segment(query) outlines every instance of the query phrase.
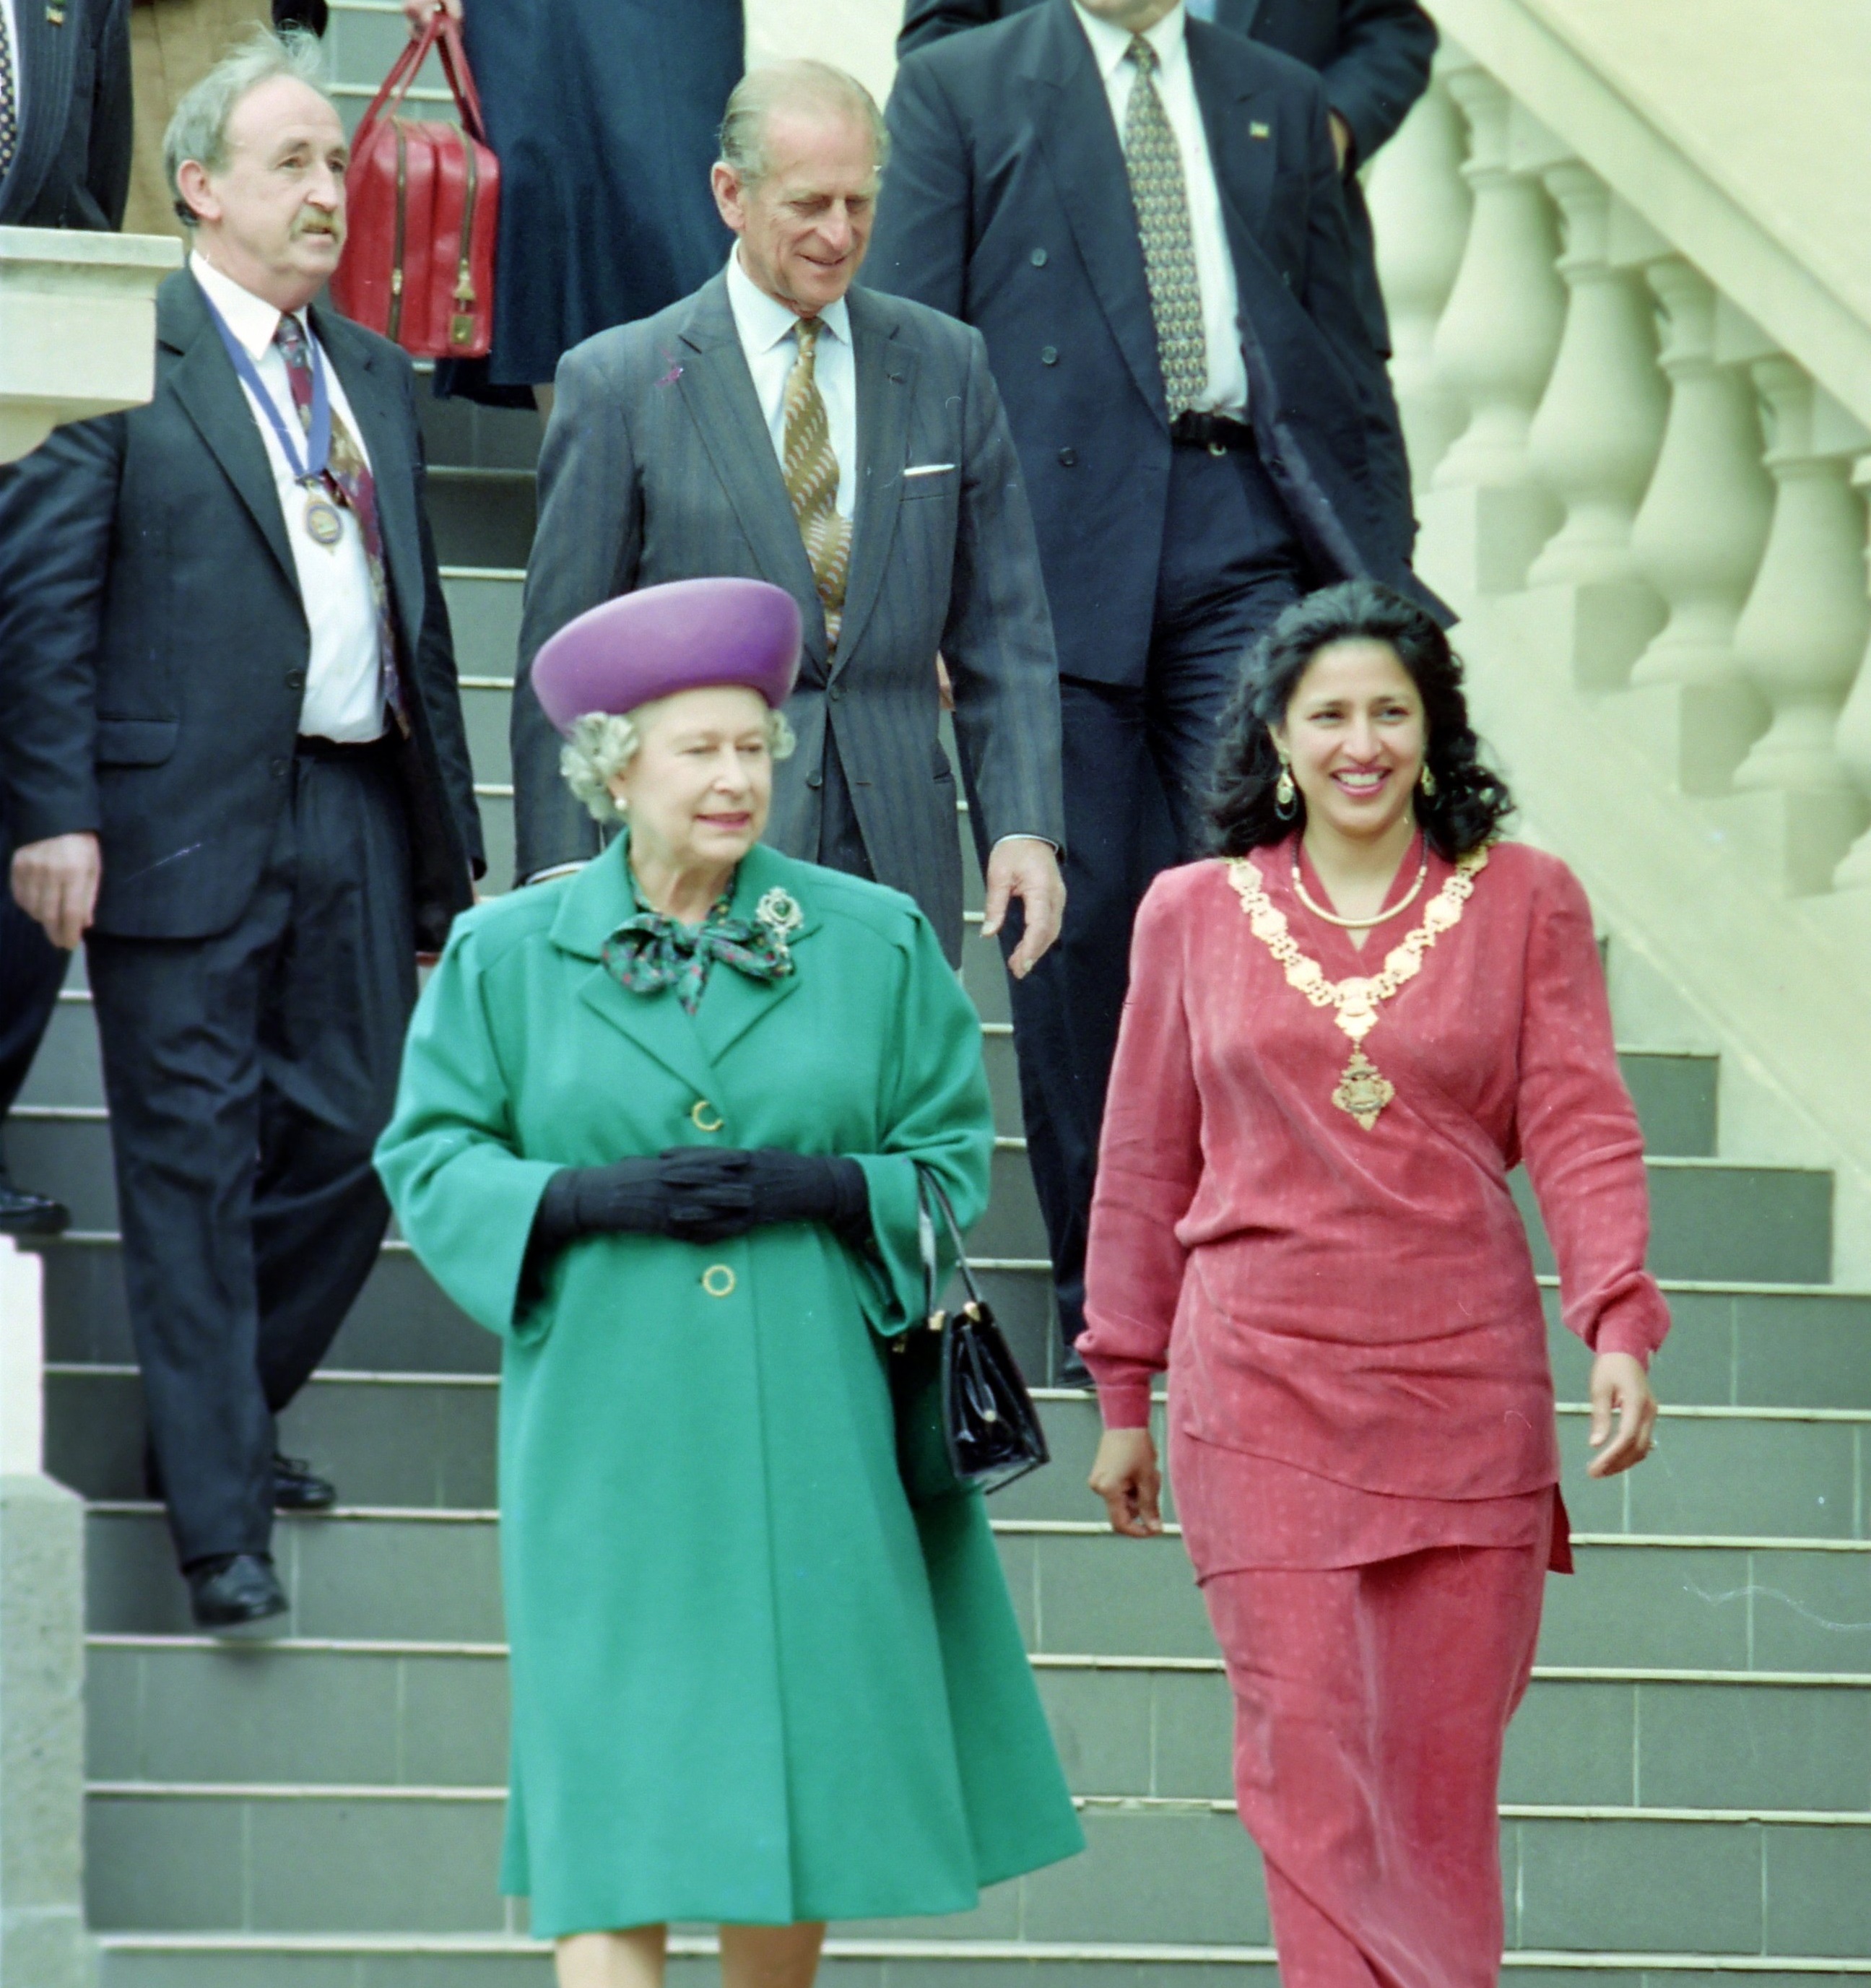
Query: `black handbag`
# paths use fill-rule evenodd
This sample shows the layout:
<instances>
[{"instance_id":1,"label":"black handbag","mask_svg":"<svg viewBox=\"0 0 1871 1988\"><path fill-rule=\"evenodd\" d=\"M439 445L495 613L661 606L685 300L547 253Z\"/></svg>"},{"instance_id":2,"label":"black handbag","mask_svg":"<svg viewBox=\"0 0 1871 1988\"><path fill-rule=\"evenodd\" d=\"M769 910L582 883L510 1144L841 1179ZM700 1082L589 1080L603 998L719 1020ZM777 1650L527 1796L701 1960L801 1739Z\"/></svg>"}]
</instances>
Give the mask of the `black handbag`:
<instances>
[{"instance_id":1,"label":"black handbag","mask_svg":"<svg viewBox=\"0 0 1871 1988\"><path fill-rule=\"evenodd\" d=\"M886 1359L894 1401L899 1469L910 1501L923 1504L976 1491L990 1493L1049 1462L1049 1452L1037 1412L1009 1348L974 1279L951 1205L939 1181L919 1165L918 1227L924 1279L923 1317L892 1342ZM939 1276L935 1222L938 1213L953 1244L967 1301L952 1316L939 1309Z\"/></svg>"}]
</instances>

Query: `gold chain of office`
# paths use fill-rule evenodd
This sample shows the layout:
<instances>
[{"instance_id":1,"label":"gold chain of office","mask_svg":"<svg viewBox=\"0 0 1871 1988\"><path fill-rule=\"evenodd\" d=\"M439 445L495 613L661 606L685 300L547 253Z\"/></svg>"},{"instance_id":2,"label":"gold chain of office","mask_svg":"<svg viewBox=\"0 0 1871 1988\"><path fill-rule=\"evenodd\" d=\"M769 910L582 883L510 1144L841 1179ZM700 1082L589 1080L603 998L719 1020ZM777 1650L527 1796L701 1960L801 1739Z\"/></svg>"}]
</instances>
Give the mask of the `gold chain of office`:
<instances>
[{"instance_id":1,"label":"gold chain of office","mask_svg":"<svg viewBox=\"0 0 1871 1988\"><path fill-rule=\"evenodd\" d=\"M1318 962L1303 952L1291 935L1287 916L1267 896L1260 871L1247 857L1230 859L1226 868L1254 932L1282 966L1286 980L1315 1008L1334 1008L1335 1023L1355 1046L1331 1100L1367 1131L1372 1130L1396 1091L1365 1053L1362 1045L1379 1019L1378 1006L1419 973L1423 956L1440 935L1459 924L1477 877L1489 860L1484 845L1462 856L1440 890L1426 907L1421 923L1387 954L1382 972L1373 976L1352 976L1336 982L1328 980Z\"/></svg>"}]
</instances>

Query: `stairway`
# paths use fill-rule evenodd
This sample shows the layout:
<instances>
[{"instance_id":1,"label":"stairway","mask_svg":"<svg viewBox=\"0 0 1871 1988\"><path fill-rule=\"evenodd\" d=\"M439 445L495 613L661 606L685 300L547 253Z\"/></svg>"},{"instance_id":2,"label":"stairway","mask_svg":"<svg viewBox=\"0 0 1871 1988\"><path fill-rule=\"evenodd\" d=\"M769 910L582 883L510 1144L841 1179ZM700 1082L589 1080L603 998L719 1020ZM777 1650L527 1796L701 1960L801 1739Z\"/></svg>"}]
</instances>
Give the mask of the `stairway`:
<instances>
[{"instance_id":1,"label":"stairway","mask_svg":"<svg viewBox=\"0 0 1871 1988\"><path fill-rule=\"evenodd\" d=\"M280 1523L276 1546L294 1608L285 1640L228 1647L191 1634L160 1513L140 1499L140 1405L123 1315L106 1124L88 997L76 970L8 1139L16 1176L73 1204L75 1231L46 1249L49 1469L89 1499L88 1901L113 1988L546 1988L550 1964L493 1890L506 1769L505 1680L493 1510L496 1342L457 1314L394 1239L327 1364L288 1417L282 1442L337 1479L338 1512ZM1585 1354L1556 1325L1552 1334L1580 1573L1551 1583L1538 1671L1509 1741L1501 1821L1511 1982L1682 1988L1744 1972L1761 1984L1871 1974L1871 1296L1832 1289L1831 1177L1722 1151L1714 1058L1653 1039L1624 1053L1649 1148L1657 1269L1676 1324L1656 1373L1666 1408L1657 1455L1637 1473L1599 1486L1583 1478ZM993 1500L1000 1551L1091 1845L1081 1859L996 1891L965 1918L834 1928L830 1988L1004 1988L1010 1964L1042 1967L1038 1988L1195 1988L1274 1978L1257 1858L1231 1811L1227 1691L1180 1544L1111 1537L1083 1484L1097 1429L1088 1396L1041 1386L1054 1466ZM512 868L506 718L537 436L533 417L425 402L432 496L496 889ZM973 1238L994 1300L1034 1381L1052 1377L1043 1237L1025 1166L1003 977L993 950L971 936L966 980L983 1013L1000 1140L993 1206ZM330 42L354 111L402 35L394 6L340 0ZM676 1939L678 1988L701 1980L709 1942L692 1930Z\"/></svg>"}]
</instances>

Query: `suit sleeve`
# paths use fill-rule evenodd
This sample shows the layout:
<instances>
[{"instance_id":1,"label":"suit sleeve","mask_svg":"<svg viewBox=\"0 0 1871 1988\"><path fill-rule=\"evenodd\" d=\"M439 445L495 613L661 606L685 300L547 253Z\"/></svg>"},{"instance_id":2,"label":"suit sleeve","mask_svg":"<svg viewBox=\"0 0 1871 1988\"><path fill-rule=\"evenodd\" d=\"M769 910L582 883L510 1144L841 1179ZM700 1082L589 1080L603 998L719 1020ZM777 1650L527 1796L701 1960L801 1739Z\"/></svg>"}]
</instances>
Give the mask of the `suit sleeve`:
<instances>
[{"instance_id":1,"label":"suit sleeve","mask_svg":"<svg viewBox=\"0 0 1871 1988\"><path fill-rule=\"evenodd\" d=\"M971 241L969 154L965 128L927 59L912 58L898 68L885 113L892 147L880 197L875 232L864 269L869 287L919 301L951 316L963 317Z\"/></svg>"},{"instance_id":2,"label":"suit sleeve","mask_svg":"<svg viewBox=\"0 0 1871 1988\"><path fill-rule=\"evenodd\" d=\"M109 0L101 24L90 123L90 147L86 177L89 191L110 229L120 229L127 204L132 158L133 117L128 14L129 0Z\"/></svg>"},{"instance_id":3,"label":"suit sleeve","mask_svg":"<svg viewBox=\"0 0 1871 1988\"><path fill-rule=\"evenodd\" d=\"M1165 1370L1187 1259L1176 1231L1199 1186L1203 1168L1202 1117L1184 998L1184 918L1159 880L1142 903L1132 938L1130 975L1101 1136L1086 1269L1086 1330L1077 1344L1098 1385L1103 1422L1108 1428L1148 1427L1152 1377Z\"/></svg>"},{"instance_id":4,"label":"suit sleeve","mask_svg":"<svg viewBox=\"0 0 1871 1988\"><path fill-rule=\"evenodd\" d=\"M1626 1351L1646 1361L1663 1341L1670 1320L1658 1286L1643 1267L1649 1226L1642 1132L1616 1058L1612 1019L1588 902L1572 874L1555 864L1551 884L1534 897L1527 950L1516 1122L1518 1141L1558 1265L1564 1324L1595 1352Z\"/></svg>"},{"instance_id":5,"label":"suit sleeve","mask_svg":"<svg viewBox=\"0 0 1871 1988\"><path fill-rule=\"evenodd\" d=\"M462 712L452 627L426 503L426 456L414 399L413 372L404 361L403 381L415 468L417 505L425 610L418 644L417 666L443 785L475 877L485 876L487 864Z\"/></svg>"},{"instance_id":6,"label":"suit sleeve","mask_svg":"<svg viewBox=\"0 0 1871 1988\"><path fill-rule=\"evenodd\" d=\"M0 472L0 768L14 840L22 844L70 833L97 832L101 823L95 770L96 656L125 442L124 416L115 414L56 428L40 448Z\"/></svg>"},{"instance_id":7,"label":"suit sleeve","mask_svg":"<svg viewBox=\"0 0 1871 1988\"><path fill-rule=\"evenodd\" d=\"M560 772L561 741L530 688L532 661L546 640L580 614L634 587L643 543L641 505L623 390L596 353L575 349L559 363L554 407L539 462L539 519L526 577L517 671L510 722L516 815L517 883L546 869L589 859L600 847L597 825L566 786Z\"/></svg>"},{"instance_id":8,"label":"suit sleeve","mask_svg":"<svg viewBox=\"0 0 1871 1988\"><path fill-rule=\"evenodd\" d=\"M918 1166L926 1167L941 1184L964 1231L978 1220L987 1205L994 1137L990 1100L983 1062L979 1020L925 918L916 912L912 941L902 955L899 996L892 1006L893 1087L882 1111L882 1136L876 1154L854 1155L866 1177L875 1250L864 1259L869 1273L865 1311L874 1330L888 1337L906 1330L921 1314L924 1276L919 1245ZM952 1266L946 1240L939 1237L938 1249L943 1277Z\"/></svg>"},{"instance_id":9,"label":"suit sleeve","mask_svg":"<svg viewBox=\"0 0 1871 1988\"><path fill-rule=\"evenodd\" d=\"M1436 28L1417 0L1345 0L1341 15L1338 51L1322 73L1330 106L1344 120L1352 136L1353 147L1347 169L1366 163L1392 136L1426 86L1438 39Z\"/></svg>"},{"instance_id":10,"label":"suit sleeve","mask_svg":"<svg viewBox=\"0 0 1871 1988\"><path fill-rule=\"evenodd\" d=\"M1064 846L1060 704L1055 650L1034 533L1011 435L979 333L970 329L960 504L949 609L941 647L954 685L956 738L991 843L1010 835L1035 835Z\"/></svg>"},{"instance_id":11,"label":"suit sleeve","mask_svg":"<svg viewBox=\"0 0 1871 1988\"><path fill-rule=\"evenodd\" d=\"M1007 0L906 0L903 23L897 39L896 52L899 59L915 49L966 29L998 21L1010 10ZM1014 5L1030 4L1030 0L1014 0Z\"/></svg>"},{"instance_id":12,"label":"suit sleeve","mask_svg":"<svg viewBox=\"0 0 1871 1988\"><path fill-rule=\"evenodd\" d=\"M523 1344L538 1341L546 1330L544 1314L522 1303L526 1253L539 1201L560 1162L523 1158L513 1143L511 1107L490 1021L475 935L458 928L418 1002L408 1036L395 1110L375 1149L375 1165L404 1233L418 1257L458 1306L486 1329Z\"/></svg>"}]
</instances>

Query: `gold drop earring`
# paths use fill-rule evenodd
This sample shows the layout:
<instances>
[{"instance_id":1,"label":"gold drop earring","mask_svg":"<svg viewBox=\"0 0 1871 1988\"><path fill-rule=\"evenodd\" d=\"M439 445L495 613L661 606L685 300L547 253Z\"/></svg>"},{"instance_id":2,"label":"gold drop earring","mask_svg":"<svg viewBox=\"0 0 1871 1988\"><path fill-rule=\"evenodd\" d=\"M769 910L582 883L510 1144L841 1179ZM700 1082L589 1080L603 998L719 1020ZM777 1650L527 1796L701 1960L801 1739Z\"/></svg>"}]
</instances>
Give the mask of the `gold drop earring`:
<instances>
[{"instance_id":1,"label":"gold drop earring","mask_svg":"<svg viewBox=\"0 0 1871 1988\"><path fill-rule=\"evenodd\" d=\"M1438 790L1437 783L1426 759L1420 772L1418 786L1424 800L1434 800Z\"/></svg>"},{"instance_id":2,"label":"gold drop earring","mask_svg":"<svg viewBox=\"0 0 1871 1988\"><path fill-rule=\"evenodd\" d=\"M1274 799L1276 813L1282 820L1291 820L1297 810L1297 789L1291 774L1290 758L1284 750L1278 750L1281 771L1274 788Z\"/></svg>"}]
</instances>

